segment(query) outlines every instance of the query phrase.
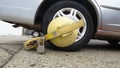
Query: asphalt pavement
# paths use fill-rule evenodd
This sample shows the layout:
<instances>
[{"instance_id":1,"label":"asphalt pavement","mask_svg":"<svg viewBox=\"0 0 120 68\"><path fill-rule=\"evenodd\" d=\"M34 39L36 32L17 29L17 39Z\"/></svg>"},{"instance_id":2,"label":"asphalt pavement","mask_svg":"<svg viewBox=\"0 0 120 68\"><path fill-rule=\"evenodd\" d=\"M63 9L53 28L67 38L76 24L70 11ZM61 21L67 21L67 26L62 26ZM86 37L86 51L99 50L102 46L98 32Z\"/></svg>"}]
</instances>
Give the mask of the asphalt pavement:
<instances>
[{"instance_id":1,"label":"asphalt pavement","mask_svg":"<svg viewBox=\"0 0 120 68\"><path fill-rule=\"evenodd\" d=\"M84 48L79 50L80 51L75 52L71 52L57 51L49 49L46 49L46 53L44 54L38 54L35 50L29 51L25 51L23 48L23 42L31 38L30 36L13 36L9 35L11 36L0 36L0 68L120 68L120 45L111 45L106 42L107 41L95 40L91 40L88 45Z\"/></svg>"}]
</instances>

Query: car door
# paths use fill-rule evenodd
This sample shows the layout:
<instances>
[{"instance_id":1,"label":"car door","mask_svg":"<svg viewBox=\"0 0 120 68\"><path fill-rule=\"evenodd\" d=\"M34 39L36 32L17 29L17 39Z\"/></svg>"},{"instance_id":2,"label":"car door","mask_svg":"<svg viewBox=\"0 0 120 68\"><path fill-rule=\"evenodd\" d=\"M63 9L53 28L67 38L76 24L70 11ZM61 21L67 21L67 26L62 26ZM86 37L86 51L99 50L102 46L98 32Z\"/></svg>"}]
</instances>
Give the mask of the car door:
<instances>
[{"instance_id":1,"label":"car door","mask_svg":"<svg viewBox=\"0 0 120 68\"><path fill-rule=\"evenodd\" d=\"M34 18L37 10L39 6L42 1L43 0L0 0L0 19L3 20L13 22L27 24L34 24L33 21L34 23Z\"/></svg>"},{"instance_id":2,"label":"car door","mask_svg":"<svg viewBox=\"0 0 120 68\"><path fill-rule=\"evenodd\" d=\"M120 0L98 0L98 2L99 2L102 13L102 29L105 31L111 31L120 32Z\"/></svg>"}]
</instances>

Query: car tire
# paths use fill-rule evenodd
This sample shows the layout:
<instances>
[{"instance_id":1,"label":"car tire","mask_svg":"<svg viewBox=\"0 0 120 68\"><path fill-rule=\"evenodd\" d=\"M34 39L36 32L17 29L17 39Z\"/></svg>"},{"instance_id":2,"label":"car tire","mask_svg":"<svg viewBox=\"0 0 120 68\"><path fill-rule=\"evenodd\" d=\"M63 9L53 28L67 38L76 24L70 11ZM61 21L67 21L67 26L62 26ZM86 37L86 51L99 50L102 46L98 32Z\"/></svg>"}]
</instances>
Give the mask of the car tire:
<instances>
[{"instance_id":1,"label":"car tire","mask_svg":"<svg viewBox=\"0 0 120 68\"><path fill-rule=\"evenodd\" d=\"M94 28L92 18L88 10L81 4L74 1L60 1L56 3L51 6L46 12L43 19L43 31L46 35L47 33L47 28L50 22L58 11L65 8L68 9L66 8L71 8L77 10L79 11L77 12L80 12L83 16L85 20L87 27L86 25L86 30L82 38L76 42L75 41L72 45L65 47L58 47L54 45L49 41L49 43L48 47L53 49L67 51L77 51L78 50L87 44L91 38L92 37Z\"/></svg>"}]
</instances>

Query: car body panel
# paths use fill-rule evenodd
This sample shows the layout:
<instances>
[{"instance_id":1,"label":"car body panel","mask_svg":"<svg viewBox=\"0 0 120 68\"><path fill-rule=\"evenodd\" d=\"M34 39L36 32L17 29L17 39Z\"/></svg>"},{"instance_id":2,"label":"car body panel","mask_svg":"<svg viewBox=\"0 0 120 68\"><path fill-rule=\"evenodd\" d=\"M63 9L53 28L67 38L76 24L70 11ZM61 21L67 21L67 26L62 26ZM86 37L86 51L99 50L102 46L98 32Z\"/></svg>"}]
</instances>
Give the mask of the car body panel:
<instances>
[{"instance_id":1,"label":"car body panel","mask_svg":"<svg viewBox=\"0 0 120 68\"><path fill-rule=\"evenodd\" d=\"M3 20L13 22L25 24L33 25L34 24L34 20L36 13L37 10L39 6L42 2L42 0L0 0L0 19Z\"/></svg>"},{"instance_id":2,"label":"car body panel","mask_svg":"<svg viewBox=\"0 0 120 68\"><path fill-rule=\"evenodd\" d=\"M7 0L3 1L5 0L0 0L0 19L2 20L18 23L32 25L34 25L35 21L34 21L39 7L43 5L41 4L45 2L42 1L46 1L44 0ZM98 23L97 28L98 26L97 31L96 35L115 35L120 36L120 3L119 5L120 1L120 0L88 0L93 6L95 9L97 14L97 18L98 18L96 23Z\"/></svg>"},{"instance_id":3,"label":"car body panel","mask_svg":"<svg viewBox=\"0 0 120 68\"><path fill-rule=\"evenodd\" d=\"M9 0L3 1L5 0L0 0L0 19L2 20L6 20L7 21L19 23L28 24L32 24L33 25L34 24L35 14L36 14L38 9L41 4L42 4L43 0L25 0L23 3L23 0ZM101 16L98 4L97 3L95 0L89 0L89 2L93 5L96 10L96 11L99 19L98 20L99 23L101 20Z\"/></svg>"},{"instance_id":4,"label":"car body panel","mask_svg":"<svg viewBox=\"0 0 120 68\"><path fill-rule=\"evenodd\" d=\"M106 31L113 32L120 32L120 3L119 5L120 1L120 0L110 0L112 1L106 0L98 0L100 4L101 11L102 15L102 31L103 29L105 33L105 31L108 32Z\"/></svg>"}]
</instances>

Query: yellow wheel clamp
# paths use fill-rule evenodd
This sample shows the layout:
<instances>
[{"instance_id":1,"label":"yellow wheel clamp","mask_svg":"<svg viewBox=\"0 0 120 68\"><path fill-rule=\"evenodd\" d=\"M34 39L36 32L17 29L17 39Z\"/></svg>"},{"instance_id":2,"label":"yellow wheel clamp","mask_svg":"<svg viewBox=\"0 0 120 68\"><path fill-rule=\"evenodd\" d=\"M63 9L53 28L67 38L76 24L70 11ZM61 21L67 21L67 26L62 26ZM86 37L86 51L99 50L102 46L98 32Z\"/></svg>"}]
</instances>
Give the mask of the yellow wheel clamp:
<instances>
[{"instance_id":1,"label":"yellow wheel clamp","mask_svg":"<svg viewBox=\"0 0 120 68\"><path fill-rule=\"evenodd\" d=\"M50 40L54 45L54 42L56 46L60 47L64 47L68 46L73 43L74 43L75 40L78 34L79 29L78 31L78 29L84 26L84 22L81 20L75 22L72 20L66 17L59 17L51 21L49 26L48 27L48 33L45 35L41 37L39 37L33 38L25 42L24 43L24 49L27 50L33 49L37 49L37 52L40 53L44 53L45 52L45 48L44 43L45 41ZM70 41L67 41L64 43L61 42L61 40L62 39L62 41L64 41L66 40L63 40L65 36L66 37L68 37L65 39L69 39L69 40ZM74 40L72 40L73 38L74 36ZM69 38L70 36L71 38L70 39ZM59 37L63 37L61 38ZM58 41L57 39L58 37ZM54 25L55 24L57 25ZM58 27L55 27L56 26Z\"/></svg>"}]
</instances>

